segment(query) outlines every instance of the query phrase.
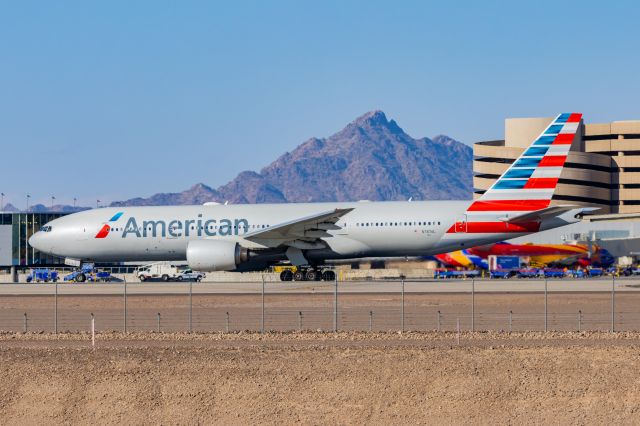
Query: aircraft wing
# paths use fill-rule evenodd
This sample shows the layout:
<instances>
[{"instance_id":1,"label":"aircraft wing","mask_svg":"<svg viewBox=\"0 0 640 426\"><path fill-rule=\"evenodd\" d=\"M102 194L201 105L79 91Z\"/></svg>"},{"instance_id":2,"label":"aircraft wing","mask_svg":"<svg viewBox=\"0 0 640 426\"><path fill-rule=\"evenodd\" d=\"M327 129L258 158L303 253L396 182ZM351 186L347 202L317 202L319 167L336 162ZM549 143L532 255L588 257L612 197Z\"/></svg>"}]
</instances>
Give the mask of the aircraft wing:
<instances>
[{"instance_id":1,"label":"aircraft wing","mask_svg":"<svg viewBox=\"0 0 640 426\"><path fill-rule=\"evenodd\" d=\"M572 210L579 209L581 206L571 205L560 205L556 206L553 206L538 210L512 217L508 218L503 218L505 222L517 224L517 223L540 222L551 217L555 217ZM585 214L598 209L596 208L583 208L583 212Z\"/></svg>"},{"instance_id":2,"label":"aircraft wing","mask_svg":"<svg viewBox=\"0 0 640 426\"><path fill-rule=\"evenodd\" d=\"M322 242L322 238L332 237L327 231L342 229L335 224L345 215L354 209L352 208L345 208L321 212L317 214L301 218L256 231L246 235L245 239L270 247L288 246L303 249L323 248L327 246Z\"/></svg>"}]
</instances>

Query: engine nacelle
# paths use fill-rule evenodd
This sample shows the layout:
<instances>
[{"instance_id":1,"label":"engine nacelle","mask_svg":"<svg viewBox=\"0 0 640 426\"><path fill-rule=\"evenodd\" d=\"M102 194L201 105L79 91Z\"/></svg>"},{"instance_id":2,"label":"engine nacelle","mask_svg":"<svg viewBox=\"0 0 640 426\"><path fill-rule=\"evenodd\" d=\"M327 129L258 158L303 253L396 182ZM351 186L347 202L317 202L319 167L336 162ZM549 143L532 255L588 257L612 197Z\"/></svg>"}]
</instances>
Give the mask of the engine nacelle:
<instances>
[{"instance_id":1,"label":"engine nacelle","mask_svg":"<svg viewBox=\"0 0 640 426\"><path fill-rule=\"evenodd\" d=\"M188 266L194 270L201 271L225 271L234 270L240 264L248 260L248 250L242 247L236 242L216 240L195 240L188 243L186 254Z\"/></svg>"}]
</instances>

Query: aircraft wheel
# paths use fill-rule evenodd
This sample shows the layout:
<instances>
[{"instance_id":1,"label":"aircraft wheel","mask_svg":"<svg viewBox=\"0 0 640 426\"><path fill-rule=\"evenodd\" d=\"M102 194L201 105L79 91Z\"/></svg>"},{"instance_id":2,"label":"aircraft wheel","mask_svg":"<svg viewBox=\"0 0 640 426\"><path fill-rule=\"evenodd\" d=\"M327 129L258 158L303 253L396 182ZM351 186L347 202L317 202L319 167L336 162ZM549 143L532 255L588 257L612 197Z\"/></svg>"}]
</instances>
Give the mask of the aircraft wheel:
<instances>
[{"instance_id":1,"label":"aircraft wheel","mask_svg":"<svg viewBox=\"0 0 640 426\"><path fill-rule=\"evenodd\" d=\"M336 277L335 272L333 271L327 270L329 271L324 271L322 274L322 279L325 281L334 281Z\"/></svg>"},{"instance_id":2,"label":"aircraft wheel","mask_svg":"<svg viewBox=\"0 0 640 426\"><path fill-rule=\"evenodd\" d=\"M306 272L305 277L305 279L308 281L314 281L319 278L319 276L318 272L312 269L310 269Z\"/></svg>"},{"instance_id":3,"label":"aircraft wheel","mask_svg":"<svg viewBox=\"0 0 640 426\"><path fill-rule=\"evenodd\" d=\"M280 273L280 277L281 281L292 281L294 277L293 273L289 270L285 270Z\"/></svg>"},{"instance_id":4,"label":"aircraft wheel","mask_svg":"<svg viewBox=\"0 0 640 426\"><path fill-rule=\"evenodd\" d=\"M82 283L86 281L86 277L85 274L81 273L77 275L75 280L79 283Z\"/></svg>"},{"instance_id":5,"label":"aircraft wheel","mask_svg":"<svg viewBox=\"0 0 640 426\"><path fill-rule=\"evenodd\" d=\"M296 281L304 281L305 279L305 274L301 271L295 271L297 272L293 273L293 279Z\"/></svg>"}]
</instances>

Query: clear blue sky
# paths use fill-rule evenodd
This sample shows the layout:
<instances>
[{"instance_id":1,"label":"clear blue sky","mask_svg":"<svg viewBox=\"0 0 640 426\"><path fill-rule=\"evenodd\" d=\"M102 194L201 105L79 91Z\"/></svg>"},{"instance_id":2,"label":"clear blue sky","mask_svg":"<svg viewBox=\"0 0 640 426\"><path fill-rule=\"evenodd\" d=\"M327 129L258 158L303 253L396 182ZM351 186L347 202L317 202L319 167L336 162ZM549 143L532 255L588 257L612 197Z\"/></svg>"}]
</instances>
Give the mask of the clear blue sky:
<instances>
[{"instance_id":1,"label":"clear blue sky","mask_svg":"<svg viewBox=\"0 0 640 426\"><path fill-rule=\"evenodd\" d=\"M343 1L238 1L228 2L124 1L120 2L22 1L0 3L0 134L2 150L0 189L17 207L24 207L27 192L35 202L47 203L51 194L69 204L75 195L83 205L95 205L95 198L110 201L168 191L180 191L199 181L214 187L226 183L242 170L258 170L311 136L326 137L369 109L382 109L414 138L444 133L465 142L502 137L505 117L553 115L560 111L581 110L589 122L640 118L640 6L635 2L542 1L530 2L393 2Z\"/></svg>"}]
</instances>

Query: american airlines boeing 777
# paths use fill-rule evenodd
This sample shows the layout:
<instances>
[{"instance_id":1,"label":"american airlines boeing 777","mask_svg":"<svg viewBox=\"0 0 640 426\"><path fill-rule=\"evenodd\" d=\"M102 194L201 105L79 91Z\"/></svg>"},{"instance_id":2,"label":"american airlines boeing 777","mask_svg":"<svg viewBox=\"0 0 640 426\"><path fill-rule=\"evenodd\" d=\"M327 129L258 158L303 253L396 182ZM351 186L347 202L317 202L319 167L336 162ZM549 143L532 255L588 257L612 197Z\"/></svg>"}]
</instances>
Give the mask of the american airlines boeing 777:
<instances>
[{"instance_id":1,"label":"american airlines boeing 777","mask_svg":"<svg viewBox=\"0 0 640 426\"><path fill-rule=\"evenodd\" d=\"M565 113L559 115L491 187L476 201L343 202L245 205L223 205L212 203L196 206L176 206L104 208L76 213L50 221L30 238L29 243L40 251L81 262L162 261L185 261L196 271L242 271L261 270L276 263L288 261L306 271L302 279L333 278L332 271L322 271L322 266L337 260L377 257L428 256L501 241L577 222L582 215L593 209L569 205L551 205L551 200L567 156L581 122L581 113ZM283 274L282 279L291 279L291 275Z\"/></svg>"}]
</instances>

